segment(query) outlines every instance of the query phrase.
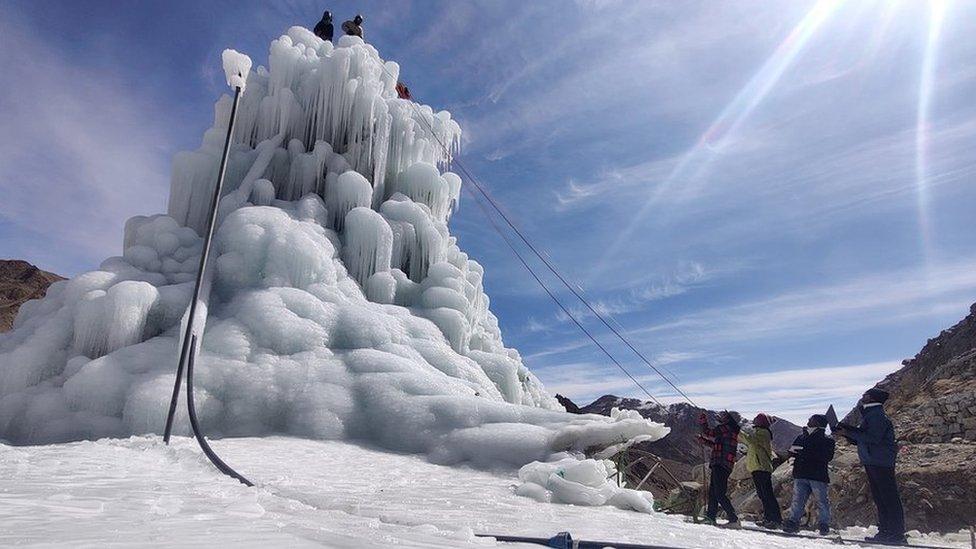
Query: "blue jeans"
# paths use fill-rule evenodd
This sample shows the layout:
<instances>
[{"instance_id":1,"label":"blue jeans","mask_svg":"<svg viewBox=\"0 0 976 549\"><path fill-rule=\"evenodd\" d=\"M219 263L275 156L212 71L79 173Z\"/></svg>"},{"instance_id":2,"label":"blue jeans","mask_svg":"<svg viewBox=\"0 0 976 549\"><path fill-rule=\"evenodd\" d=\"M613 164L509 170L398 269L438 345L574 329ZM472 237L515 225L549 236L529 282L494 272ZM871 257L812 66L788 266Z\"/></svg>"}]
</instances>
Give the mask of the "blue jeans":
<instances>
[{"instance_id":1,"label":"blue jeans","mask_svg":"<svg viewBox=\"0 0 976 549\"><path fill-rule=\"evenodd\" d=\"M828 484L824 482L820 481L805 479L794 479L794 491L791 509L791 515L790 520L794 523L798 523L803 516L806 503L811 493L815 493L817 498L817 505L819 513L819 520L818 525L830 525L830 506L828 496Z\"/></svg>"}]
</instances>

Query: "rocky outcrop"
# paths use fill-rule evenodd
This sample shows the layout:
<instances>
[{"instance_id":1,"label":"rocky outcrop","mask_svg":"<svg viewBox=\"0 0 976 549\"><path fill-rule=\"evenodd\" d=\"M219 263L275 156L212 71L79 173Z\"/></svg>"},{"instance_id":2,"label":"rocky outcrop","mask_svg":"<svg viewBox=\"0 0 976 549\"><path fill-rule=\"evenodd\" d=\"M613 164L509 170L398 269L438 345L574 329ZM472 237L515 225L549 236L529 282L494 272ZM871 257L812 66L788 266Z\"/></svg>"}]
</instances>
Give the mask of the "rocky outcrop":
<instances>
[{"instance_id":1,"label":"rocky outcrop","mask_svg":"<svg viewBox=\"0 0 976 549\"><path fill-rule=\"evenodd\" d=\"M21 305L29 300L42 298L51 284L64 278L55 274L44 271L25 261L19 260L0 260L0 332L5 332L11 328L17 313Z\"/></svg>"},{"instance_id":2,"label":"rocky outcrop","mask_svg":"<svg viewBox=\"0 0 976 549\"><path fill-rule=\"evenodd\" d=\"M555 397L558 402L565 408L567 412L574 414L581 414L583 413L577 405L570 399L560 394L556 394Z\"/></svg>"},{"instance_id":3,"label":"rocky outcrop","mask_svg":"<svg viewBox=\"0 0 976 549\"><path fill-rule=\"evenodd\" d=\"M885 408L898 429L899 440L911 443L927 443L950 442L956 438L976 442L976 303L966 318L929 341L914 358L904 361L901 369L882 380L877 386L892 393Z\"/></svg>"}]
</instances>

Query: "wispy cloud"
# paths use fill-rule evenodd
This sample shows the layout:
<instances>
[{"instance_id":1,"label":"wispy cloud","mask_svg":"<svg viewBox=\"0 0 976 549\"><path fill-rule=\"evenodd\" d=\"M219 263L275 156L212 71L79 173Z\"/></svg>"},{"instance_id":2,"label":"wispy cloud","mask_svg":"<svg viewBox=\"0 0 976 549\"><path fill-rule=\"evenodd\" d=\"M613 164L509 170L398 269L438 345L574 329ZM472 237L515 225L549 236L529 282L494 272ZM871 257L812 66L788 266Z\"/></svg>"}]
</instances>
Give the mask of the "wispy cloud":
<instances>
[{"instance_id":1,"label":"wispy cloud","mask_svg":"<svg viewBox=\"0 0 976 549\"><path fill-rule=\"evenodd\" d=\"M744 375L735 378L751 379L746 373L765 366L761 364L737 365L729 354L742 344L756 347L792 345L805 341L900 324L917 318L962 316L976 296L976 260L927 267L917 267L851 278L833 283L792 290L774 296L732 305L711 308L679 316L672 320L629 331L625 335L647 354L687 391L695 391L709 399L706 388L713 382L701 380L716 371L740 368ZM556 338L524 358L537 371L545 383L571 395L599 396L596 392L634 391L633 383L590 347L591 343L582 337L567 339ZM670 390L659 377L637 361L628 351L618 346L614 354L647 386L666 395ZM595 357L591 364L563 368L583 355ZM647 352L663 342L678 350ZM683 362L694 364L695 370L666 368ZM730 363L719 370L700 366Z\"/></svg>"},{"instance_id":2,"label":"wispy cloud","mask_svg":"<svg viewBox=\"0 0 976 549\"><path fill-rule=\"evenodd\" d=\"M681 316L673 320L633 331L631 335L668 332L668 339L703 339L713 343L766 340L776 338L803 339L828 331L834 333L899 322L914 317L942 313L941 307L948 305L963 313L976 296L976 259L927 267L921 266L857 277L836 283L793 290L770 297L735 305L714 308Z\"/></svg>"},{"instance_id":3,"label":"wispy cloud","mask_svg":"<svg viewBox=\"0 0 976 549\"><path fill-rule=\"evenodd\" d=\"M138 98L111 74L80 67L51 50L43 38L21 27L13 16L0 18L0 71L5 77L0 92L4 120L0 128L0 216L6 222L36 236L34 241L22 239L6 244L3 252L37 262L68 275L79 262L94 268L102 258L120 254L123 222L133 214L158 212L164 209L169 159L158 122L161 116L150 101Z\"/></svg>"},{"instance_id":4,"label":"wispy cloud","mask_svg":"<svg viewBox=\"0 0 976 549\"><path fill-rule=\"evenodd\" d=\"M624 290L621 295L614 295L604 298L587 300L598 314L623 329L613 317L643 310L652 302L680 295L722 275L729 274L733 269L708 269L699 262L682 262L669 274L656 277L649 281L638 280L632 283L634 287ZM524 328L528 333L548 332L553 330L558 326L575 330L572 320L563 310L557 310L549 319L529 318ZM573 296L567 293L565 298L569 312L579 321L590 320L597 315ZM602 288L604 292L608 289Z\"/></svg>"},{"instance_id":5,"label":"wispy cloud","mask_svg":"<svg viewBox=\"0 0 976 549\"><path fill-rule=\"evenodd\" d=\"M823 413L831 403L841 415L851 408L862 392L902 366L898 360L874 363L805 369L793 369L722 377L686 384L682 387L700 405L713 409L730 408L749 415L762 411L770 412L803 425L811 413Z\"/></svg>"}]
</instances>

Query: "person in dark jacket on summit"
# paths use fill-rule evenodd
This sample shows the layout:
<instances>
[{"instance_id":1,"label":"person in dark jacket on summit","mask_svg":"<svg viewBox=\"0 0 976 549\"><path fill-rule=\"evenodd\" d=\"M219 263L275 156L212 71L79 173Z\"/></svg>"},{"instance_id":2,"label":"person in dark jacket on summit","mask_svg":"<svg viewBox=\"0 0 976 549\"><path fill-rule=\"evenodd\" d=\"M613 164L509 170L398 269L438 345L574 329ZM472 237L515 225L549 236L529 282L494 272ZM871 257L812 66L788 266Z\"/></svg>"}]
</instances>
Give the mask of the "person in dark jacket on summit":
<instances>
[{"instance_id":1,"label":"person in dark jacket on summit","mask_svg":"<svg viewBox=\"0 0 976 549\"><path fill-rule=\"evenodd\" d=\"M728 480L735 463L740 428L732 414L727 411L719 413L719 423L714 427L710 427L706 413L702 412L698 420L701 428L701 433L699 437L702 442L711 446L711 455L709 463L711 477L709 485L705 523L716 525L719 504L727 515L728 523L722 526L733 528L741 528L738 517L728 495Z\"/></svg>"},{"instance_id":2,"label":"person in dark jacket on summit","mask_svg":"<svg viewBox=\"0 0 976 549\"><path fill-rule=\"evenodd\" d=\"M316 36L324 40L332 42L333 37L333 32L334 32L332 15L330 11L324 11L322 18L314 27L313 32Z\"/></svg>"},{"instance_id":3,"label":"person in dark jacket on summit","mask_svg":"<svg viewBox=\"0 0 976 549\"><path fill-rule=\"evenodd\" d=\"M860 460L866 472L873 499L877 509L879 533L865 541L892 543L905 543L905 535L904 512L895 476L895 466L898 450L893 425L883 409L883 405L890 395L884 390L873 388L865 392L858 406L862 420L858 427L842 423L837 424L839 433L856 444Z\"/></svg>"},{"instance_id":4,"label":"person in dark jacket on summit","mask_svg":"<svg viewBox=\"0 0 976 549\"><path fill-rule=\"evenodd\" d=\"M784 522L783 528L785 532L794 533L799 530L799 522L803 515L807 500L813 492L817 497L818 517L818 529L821 536L829 533L830 516L828 463L833 459L835 451L835 439L826 436L825 429L829 423L824 415L814 415L809 418L807 426L795 440L790 448L790 455L794 457L793 473L794 489L790 518Z\"/></svg>"},{"instance_id":5,"label":"person in dark jacket on summit","mask_svg":"<svg viewBox=\"0 0 976 549\"><path fill-rule=\"evenodd\" d=\"M357 14L354 19L345 21L342 25L343 32L347 35L357 36L364 39L364 34L362 26L364 19L361 15Z\"/></svg>"}]
</instances>

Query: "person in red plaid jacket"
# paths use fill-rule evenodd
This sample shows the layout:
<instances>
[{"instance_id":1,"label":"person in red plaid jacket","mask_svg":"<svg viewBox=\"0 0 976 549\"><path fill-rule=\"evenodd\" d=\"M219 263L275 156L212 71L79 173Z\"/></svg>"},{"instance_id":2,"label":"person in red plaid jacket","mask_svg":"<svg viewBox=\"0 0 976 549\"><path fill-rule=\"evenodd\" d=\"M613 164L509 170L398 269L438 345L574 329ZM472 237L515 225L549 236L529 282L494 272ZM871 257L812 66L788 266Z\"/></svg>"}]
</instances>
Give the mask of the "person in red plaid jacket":
<instances>
[{"instance_id":1,"label":"person in red plaid jacket","mask_svg":"<svg viewBox=\"0 0 976 549\"><path fill-rule=\"evenodd\" d=\"M710 427L706 413L702 412L698 420L701 427L700 442L711 446L710 469L711 477L708 494L708 502L705 519L705 523L716 524L719 504L727 515L728 523L722 526L733 528L741 527L735 510L728 496L728 480L735 464L740 428L734 417L728 411L724 411L719 414L719 423L714 427Z\"/></svg>"}]
</instances>

